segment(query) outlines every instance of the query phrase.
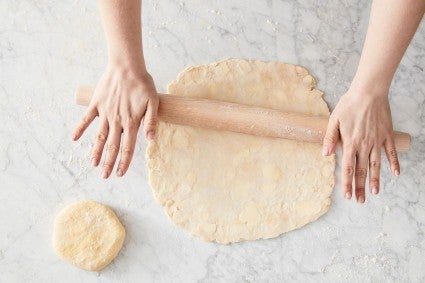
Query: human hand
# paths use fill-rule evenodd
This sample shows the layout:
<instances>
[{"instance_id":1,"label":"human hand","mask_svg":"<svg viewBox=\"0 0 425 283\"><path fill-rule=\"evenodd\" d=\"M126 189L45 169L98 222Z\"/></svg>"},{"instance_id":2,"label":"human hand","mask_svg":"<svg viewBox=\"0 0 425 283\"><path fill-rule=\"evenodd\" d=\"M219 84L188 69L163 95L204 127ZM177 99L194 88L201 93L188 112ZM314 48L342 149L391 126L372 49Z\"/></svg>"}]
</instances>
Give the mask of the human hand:
<instances>
[{"instance_id":1,"label":"human hand","mask_svg":"<svg viewBox=\"0 0 425 283\"><path fill-rule=\"evenodd\" d=\"M143 119L145 137L150 140L154 139L157 122L157 110L159 102L155 86L152 78L147 72L145 68L140 67L125 67L118 64L109 64L106 70L98 84L85 114L75 129L72 136L74 141L78 140L94 119L99 115L100 122L98 131L92 152L91 159L92 166L98 166L102 156L103 149L106 143L106 155L103 167L102 178L107 178L110 176L117 158L122 136L121 156L117 169L117 176L123 176L128 169L134 152L137 135L140 125Z\"/></svg>"},{"instance_id":2,"label":"human hand","mask_svg":"<svg viewBox=\"0 0 425 283\"><path fill-rule=\"evenodd\" d=\"M352 87L341 98L331 115L323 144L323 155L329 155L333 153L340 138L342 145L342 150L343 154L341 175L342 179L342 187L345 198L350 199L352 195L352 183L354 177L355 189L355 195L358 203L364 203L365 199L365 188L367 173L369 169L369 186L371 193L375 195L379 193L380 185L381 149L383 145L393 173L397 177L400 173L400 168L393 137L393 131L390 108L388 98L387 91L381 91L375 92L368 89L363 89Z\"/></svg>"}]
</instances>

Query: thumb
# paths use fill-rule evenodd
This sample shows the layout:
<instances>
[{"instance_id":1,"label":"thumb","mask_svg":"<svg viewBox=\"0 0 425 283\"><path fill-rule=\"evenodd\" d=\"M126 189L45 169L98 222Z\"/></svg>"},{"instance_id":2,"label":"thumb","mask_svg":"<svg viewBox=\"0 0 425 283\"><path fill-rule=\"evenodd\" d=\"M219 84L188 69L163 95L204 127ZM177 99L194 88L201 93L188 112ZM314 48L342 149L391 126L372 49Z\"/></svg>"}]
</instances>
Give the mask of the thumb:
<instances>
[{"instance_id":1,"label":"thumb","mask_svg":"<svg viewBox=\"0 0 425 283\"><path fill-rule=\"evenodd\" d=\"M159 102L157 97L149 99L144 119L144 129L145 135L148 140L152 140L155 138L157 125L158 124L157 113L158 106Z\"/></svg>"},{"instance_id":2,"label":"thumb","mask_svg":"<svg viewBox=\"0 0 425 283\"><path fill-rule=\"evenodd\" d=\"M388 138L387 138L384 144L385 151L392 171L395 176L399 176L400 172L400 166L396 149L393 137L391 136Z\"/></svg>"},{"instance_id":3,"label":"thumb","mask_svg":"<svg viewBox=\"0 0 425 283\"><path fill-rule=\"evenodd\" d=\"M333 153L334 152L339 139L339 124L338 120L334 119L329 119L329 121L326 133L323 142L322 156L327 156Z\"/></svg>"}]
</instances>

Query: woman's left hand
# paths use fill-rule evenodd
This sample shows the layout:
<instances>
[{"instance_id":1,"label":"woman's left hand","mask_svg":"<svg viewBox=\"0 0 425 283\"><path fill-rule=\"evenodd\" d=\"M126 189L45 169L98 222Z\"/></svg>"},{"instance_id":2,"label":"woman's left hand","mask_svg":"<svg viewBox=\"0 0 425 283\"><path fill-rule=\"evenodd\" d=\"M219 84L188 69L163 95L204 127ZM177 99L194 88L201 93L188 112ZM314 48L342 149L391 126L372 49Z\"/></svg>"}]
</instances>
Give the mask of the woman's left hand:
<instances>
[{"instance_id":1,"label":"woman's left hand","mask_svg":"<svg viewBox=\"0 0 425 283\"><path fill-rule=\"evenodd\" d=\"M333 153L339 140L341 140L343 153L341 171L343 193L346 199L351 199L353 192L353 188L352 183L354 178L355 190L355 195L358 203L364 203L366 198L365 191L367 173L369 170L369 187L372 194L378 194L380 187L381 149L383 145L393 173L397 177L400 173L400 168L393 137L393 130L387 90L378 91L365 88L352 87L341 98L331 115L323 144L323 155L329 155Z\"/></svg>"}]
</instances>

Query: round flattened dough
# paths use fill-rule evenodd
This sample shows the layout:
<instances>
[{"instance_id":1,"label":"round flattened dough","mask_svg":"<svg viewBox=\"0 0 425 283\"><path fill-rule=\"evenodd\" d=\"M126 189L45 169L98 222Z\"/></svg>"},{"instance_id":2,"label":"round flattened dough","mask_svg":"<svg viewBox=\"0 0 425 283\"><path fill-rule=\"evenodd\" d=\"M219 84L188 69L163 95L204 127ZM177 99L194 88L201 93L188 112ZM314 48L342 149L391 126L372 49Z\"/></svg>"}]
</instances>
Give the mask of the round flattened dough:
<instances>
[{"instance_id":1,"label":"round flattened dough","mask_svg":"<svg viewBox=\"0 0 425 283\"><path fill-rule=\"evenodd\" d=\"M83 269L91 271L96 271L100 270L106 266L116 257L122 246L125 238L125 229L113 211L108 207L102 204L92 201L81 201L70 205L63 209L57 216L54 223L53 244L55 250L59 257Z\"/></svg>"},{"instance_id":2,"label":"round flattened dough","mask_svg":"<svg viewBox=\"0 0 425 283\"><path fill-rule=\"evenodd\" d=\"M281 139L253 136L236 133L160 123L158 129L156 140L149 144L147 151L150 184L156 198L174 223L205 240L226 243L275 237L283 233L300 227L315 220L328 211L334 182L335 157L322 157L320 145ZM230 59L212 64L186 68L168 88L168 92L175 95L214 99L313 115L329 116L329 110L322 98L323 93L315 89L315 81L305 68L290 64Z\"/></svg>"}]
</instances>

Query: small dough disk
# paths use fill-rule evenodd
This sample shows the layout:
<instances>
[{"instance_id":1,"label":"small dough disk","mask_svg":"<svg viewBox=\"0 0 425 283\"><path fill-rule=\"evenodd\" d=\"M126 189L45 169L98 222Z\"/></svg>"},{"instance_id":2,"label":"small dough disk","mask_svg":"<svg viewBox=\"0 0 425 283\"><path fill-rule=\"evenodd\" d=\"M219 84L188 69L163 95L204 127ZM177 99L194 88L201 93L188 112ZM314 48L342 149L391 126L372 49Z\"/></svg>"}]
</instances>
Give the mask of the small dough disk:
<instances>
[{"instance_id":1,"label":"small dough disk","mask_svg":"<svg viewBox=\"0 0 425 283\"><path fill-rule=\"evenodd\" d=\"M53 241L53 245L58 256L76 266L89 271L97 271L102 269L108 265L118 254L123 244L125 237L125 229L112 209L102 204L92 201L81 201L70 205L63 209L57 216L54 224Z\"/></svg>"},{"instance_id":2,"label":"small dough disk","mask_svg":"<svg viewBox=\"0 0 425 283\"><path fill-rule=\"evenodd\" d=\"M276 237L283 233L300 227L315 220L328 211L331 202L330 197L334 184L335 156L323 157L321 153L321 145L289 140L257 136L163 123L159 123L156 140L149 144L147 151L150 184L156 198L174 223L205 240L225 243ZM312 115L329 117L329 110L322 98L323 93L315 88L315 80L304 67L282 63L232 59L216 63L187 68L169 85L168 90L170 94L189 97L213 99Z\"/></svg>"}]
</instances>

